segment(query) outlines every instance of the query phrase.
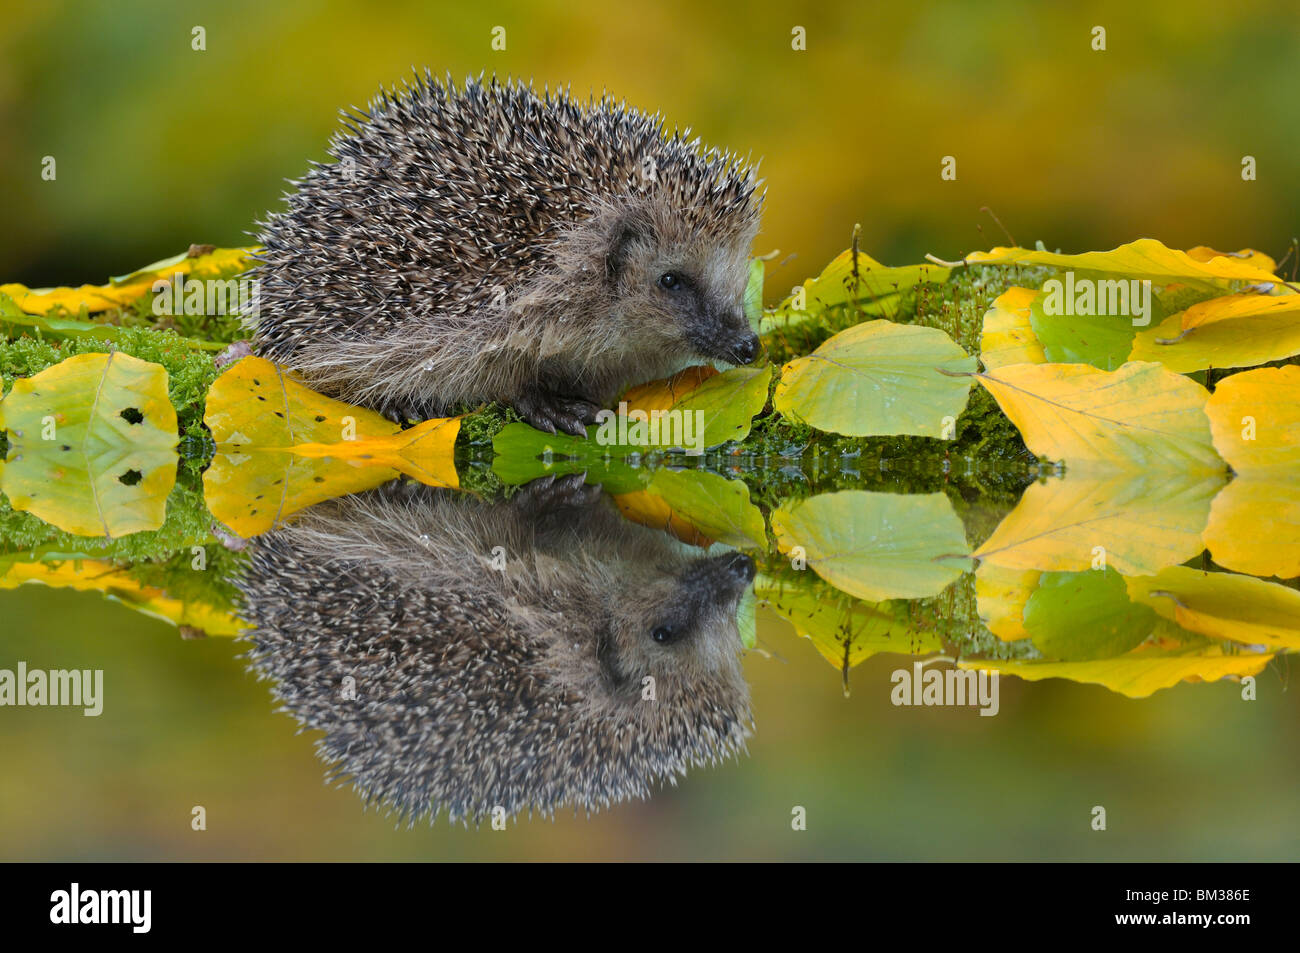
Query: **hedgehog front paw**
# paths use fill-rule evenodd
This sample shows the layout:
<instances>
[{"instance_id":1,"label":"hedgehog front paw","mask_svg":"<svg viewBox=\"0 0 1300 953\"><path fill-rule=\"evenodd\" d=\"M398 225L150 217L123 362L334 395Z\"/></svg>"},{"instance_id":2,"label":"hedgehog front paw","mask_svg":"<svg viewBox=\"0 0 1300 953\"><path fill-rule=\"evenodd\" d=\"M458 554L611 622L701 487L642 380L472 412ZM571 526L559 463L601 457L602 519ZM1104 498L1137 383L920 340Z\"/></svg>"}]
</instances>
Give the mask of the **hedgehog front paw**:
<instances>
[{"instance_id":1,"label":"hedgehog front paw","mask_svg":"<svg viewBox=\"0 0 1300 953\"><path fill-rule=\"evenodd\" d=\"M601 408L596 404L583 398L564 396L542 391L523 396L515 402L514 409L526 421L535 428L554 435L557 429L572 435L585 438L587 434L585 424L594 423Z\"/></svg>"},{"instance_id":2,"label":"hedgehog front paw","mask_svg":"<svg viewBox=\"0 0 1300 953\"><path fill-rule=\"evenodd\" d=\"M586 485L586 471L557 477L553 476L540 477L518 488L510 500L520 509L534 517L539 517L590 506L600 499L603 488L598 484Z\"/></svg>"}]
</instances>

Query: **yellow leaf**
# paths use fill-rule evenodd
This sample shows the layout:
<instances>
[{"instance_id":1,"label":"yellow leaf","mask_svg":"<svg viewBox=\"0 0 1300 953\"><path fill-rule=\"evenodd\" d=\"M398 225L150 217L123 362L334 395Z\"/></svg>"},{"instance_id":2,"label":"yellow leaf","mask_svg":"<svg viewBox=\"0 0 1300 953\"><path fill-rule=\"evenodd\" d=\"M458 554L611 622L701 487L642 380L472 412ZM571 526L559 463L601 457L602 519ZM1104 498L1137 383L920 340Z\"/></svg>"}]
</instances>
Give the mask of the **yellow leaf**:
<instances>
[{"instance_id":1,"label":"yellow leaf","mask_svg":"<svg viewBox=\"0 0 1300 953\"><path fill-rule=\"evenodd\" d=\"M1188 373L1209 368L1247 367L1282 359L1300 352L1300 295L1265 296L1264 295L1222 297L1201 303L1206 307L1194 312L1198 306L1170 316L1160 323L1138 331L1129 356L1130 361L1157 361L1173 371ZM1187 330L1183 324L1190 312L1195 325Z\"/></svg>"},{"instance_id":2,"label":"yellow leaf","mask_svg":"<svg viewBox=\"0 0 1300 953\"><path fill-rule=\"evenodd\" d=\"M389 467L427 485L454 488L458 486L458 477L454 464L453 450L460 423L459 418L434 418L413 427L386 435L369 436L328 443L307 442L294 445L290 449L296 456L358 463L367 466Z\"/></svg>"},{"instance_id":3,"label":"yellow leaf","mask_svg":"<svg viewBox=\"0 0 1300 953\"><path fill-rule=\"evenodd\" d=\"M1300 593L1281 584L1238 574L1202 571L1174 565L1153 576L1126 579L1130 598L1151 606L1156 612L1187 630L1212 638L1275 648L1300 649Z\"/></svg>"},{"instance_id":4,"label":"yellow leaf","mask_svg":"<svg viewBox=\"0 0 1300 953\"><path fill-rule=\"evenodd\" d=\"M1222 678L1258 675L1273 657L1269 654L1243 654L1225 655L1221 646L1209 645L1174 653L1147 644L1125 654L1109 659L1072 662L1025 660L987 660L958 662L960 667L966 669L991 669L1029 681L1062 678L1081 683L1097 684L1131 698L1145 698L1157 691L1185 681L1216 681Z\"/></svg>"},{"instance_id":5,"label":"yellow leaf","mask_svg":"<svg viewBox=\"0 0 1300 953\"><path fill-rule=\"evenodd\" d=\"M895 314L901 293L921 283L941 283L947 280L952 270L948 267L927 264L899 267L886 266L859 251L845 250L829 263L818 277L805 280L801 286L805 307L796 308L799 288L761 320L760 333L770 333L787 324L797 324L830 308L853 303L865 314L890 317Z\"/></svg>"},{"instance_id":6,"label":"yellow leaf","mask_svg":"<svg viewBox=\"0 0 1300 953\"><path fill-rule=\"evenodd\" d=\"M377 486L403 473L430 486L458 487L453 450L459 429L459 418L433 419L406 431L377 413L317 394L279 366L260 358L244 358L224 373L210 389L204 418L219 451L204 477L205 499L212 514L240 535L249 536L268 530L286 515L325 499Z\"/></svg>"},{"instance_id":7,"label":"yellow leaf","mask_svg":"<svg viewBox=\"0 0 1300 953\"><path fill-rule=\"evenodd\" d=\"M983 320L980 357L986 369L990 370L1008 365L1026 363L1038 364L1047 363L1044 351L1030 323L1030 309L1032 304L1043 292L1016 287L1009 289L997 298Z\"/></svg>"},{"instance_id":8,"label":"yellow leaf","mask_svg":"<svg viewBox=\"0 0 1300 953\"><path fill-rule=\"evenodd\" d=\"M1129 363L1110 373L1085 364L1010 365L977 376L1022 434L1028 447L1037 455L1064 462L1070 467L1092 469L1150 469L1208 473L1222 471L1225 465L1212 446L1205 408L1208 392L1194 381L1152 363Z\"/></svg>"},{"instance_id":9,"label":"yellow leaf","mask_svg":"<svg viewBox=\"0 0 1300 953\"><path fill-rule=\"evenodd\" d=\"M141 584L112 562L97 560L67 560L59 562L14 563L0 573L0 589L12 589L26 583L40 583L51 587L100 592L106 597L147 615L167 621L175 625L200 629L210 636L236 636L244 627L243 622L226 610L207 604L170 598L163 589Z\"/></svg>"},{"instance_id":10,"label":"yellow leaf","mask_svg":"<svg viewBox=\"0 0 1300 953\"><path fill-rule=\"evenodd\" d=\"M1220 381L1206 408L1216 449L1237 472L1266 468L1300 468L1300 367L1291 365L1278 368L1262 368L1235 374Z\"/></svg>"},{"instance_id":11,"label":"yellow leaf","mask_svg":"<svg viewBox=\"0 0 1300 953\"><path fill-rule=\"evenodd\" d=\"M1068 468L1064 478L1054 478L1029 486L1016 506L974 555L983 562L1014 570L1069 572L1108 566L1123 574L1149 574L1198 556L1204 548L1203 535L1213 499L1226 481L1226 473L1147 471L1082 472Z\"/></svg>"},{"instance_id":12,"label":"yellow leaf","mask_svg":"<svg viewBox=\"0 0 1300 953\"><path fill-rule=\"evenodd\" d=\"M161 527L165 517L166 501L176 479L177 417L168 397L168 376L164 367L116 352L76 355L25 379L18 379L0 405L0 429L9 430L9 460L0 466L0 487L15 509L28 512L65 531L79 535L117 537Z\"/></svg>"},{"instance_id":13,"label":"yellow leaf","mask_svg":"<svg viewBox=\"0 0 1300 953\"><path fill-rule=\"evenodd\" d=\"M1194 304L1183 311L1181 321L1185 336L1191 331L1220 321L1287 314L1300 320L1300 295L1288 294L1273 296L1258 294L1240 294L1223 296Z\"/></svg>"},{"instance_id":14,"label":"yellow leaf","mask_svg":"<svg viewBox=\"0 0 1300 953\"><path fill-rule=\"evenodd\" d=\"M642 525L661 530L690 545L705 548L713 544L714 539L704 534L701 529L684 516L675 512L664 498L647 490L640 490L617 495L612 498L615 505L625 518Z\"/></svg>"},{"instance_id":15,"label":"yellow leaf","mask_svg":"<svg viewBox=\"0 0 1300 953\"><path fill-rule=\"evenodd\" d=\"M1300 466L1292 469L1274 468L1239 474L1215 497L1203 538L1214 561L1227 569L1252 575L1285 578L1300 576Z\"/></svg>"},{"instance_id":16,"label":"yellow leaf","mask_svg":"<svg viewBox=\"0 0 1300 953\"><path fill-rule=\"evenodd\" d=\"M205 503L212 516L241 537L250 538L270 530L289 515L325 500L374 488L396 478L400 474L392 468L326 458L306 458L287 452L268 451L247 453L218 451L203 477Z\"/></svg>"},{"instance_id":17,"label":"yellow leaf","mask_svg":"<svg viewBox=\"0 0 1300 953\"><path fill-rule=\"evenodd\" d=\"M668 411L688 394L696 390L708 379L719 374L716 369L707 365L700 365L686 368L669 378L645 383L629 389L622 397L622 401L626 402L629 410L643 410L648 413L654 410Z\"/></svg>"},{"instance_id":18,"label":"yellow leaf","mask_svg":"<svg viewBox=\"0 0 1300 953\"><path fill-rule=\"evenodd\" d=\"M965 261L972 264L1027 265L1043 265L1062 269L1101 272L1111 275L1150 279L1156 282L1185 281L1218 286L1229 281L1265 282L1280 283L1280 279L1254 261L1223 257L1201 261L1180 250L1170 249L1154 239L1140 239L1112 250L1069 255L1017 248L997 247L988 252L975 252L967 255Z\"/></svg>"},{"instance_id":19,"label":"yellow leaf","mask_svg":"<svg viewBox=\"0 0 1300 953\"><path fill-rule=\"evenodd\" d=\"M111 279L108 285L30 289L20 284L0 284L0 291L12 298L21 310L27 314L44 315L61 308L77 314L83 306L91 313L122 307L149 294L155 282L180 274L197 279L225 277L248 270L254 263L249 256L256 249L248 248L212 249L192 257L185 253L153 264L122 277Z\"/></svg>"},{"instance_id":20,"label":"yellow leaf","mask_svg":"<svg viewBox=\"0 0 1300 953\"><path fill-rule=\"evenodd\" d=\"M1025 606L1038 584L1041 574L1038 570L1008 569L989 561L981 563L975 574L977 610L988 629L1004 641L1014 641L1031 637L1024 625L1023 615Z\"/></svg>"},{"instance_id":21,"label":"yellow leaf","mask_svg":"<svg viewBox=\"0 0 1300 953\"><path fill-rule=\"evenodd\" d=\"M1235 259L1264 271L1271 272L1276 271L1276 264L1273 258L1252 249L1245 249L1232 253L1221 252L1205 246L1196 246L1187 250L1188 256L1199 262L1208 262L1216 258L1224 258Z\"/></svg>"}]
</instances>

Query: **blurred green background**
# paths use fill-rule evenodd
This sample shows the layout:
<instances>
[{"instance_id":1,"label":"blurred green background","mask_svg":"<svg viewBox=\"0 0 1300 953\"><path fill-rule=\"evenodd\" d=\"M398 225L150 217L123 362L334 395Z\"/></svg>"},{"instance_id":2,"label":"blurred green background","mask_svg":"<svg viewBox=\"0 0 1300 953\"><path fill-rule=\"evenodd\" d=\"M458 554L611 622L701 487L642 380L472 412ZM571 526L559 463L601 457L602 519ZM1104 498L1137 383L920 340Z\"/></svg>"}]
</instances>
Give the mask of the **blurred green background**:
<instances>
[{"instance_id":1,"label":"blurred green background","mask_svg":"<svg viewBox=\"0 0 1300 953\"><path fill-rule=\"evenodd\" d=\"M782 293L847 246L853 223L863 223L863 249L890 264L911 263L927 252L950 258L1006 240L981 207L990 206L1022 245L1039 239L1069 252L1106 248L1146 235L1175 246L1256 247L1279 256L1296 233L1300 193L1300 77L1300 4L1211 2L1074 4L1008 3L663 3L626 8L606 3L255 2L6 2L0 41L0 167L6 228L0 230L0 280L36 284L96 282L200 243L235 245L312 159L320 159L341 107L362 103L418 66L460 77L486 70L586 92L606 89L694 129L706 140L761 159L770 194L759 248L799 256L772 280ZM1241 181L1242 156L1257 158L1258 181ZM790 50L794 25L807 28L807 52ZM57 181L40 180L41 158L57 158ZM490 51L490 30L506 27L507 50ZM940 161L956 157L957 181L940 181ZM1091 29L1106 27L1107 51L1091 50ZM207 51L191 50L191 28L205 27Z\"/></svg>"},{"instance_id":2,"label":"blurred green background","mask_svg":"<svg viewBox=\"0 0 1300 953\"><path fill-rule=\"evenodd\" d=\"M335 3L7 3L0 21L0 280L39 285L97 282L201 242L236 245L310 158L321 159L338 111L423 66L460 76L485 69L585 91L606 88L718 144L762 158L769 204L757 250L797 255L769 278L770 299L822 267L863 223L863 249L892 265L1006 243L981 206L991 207L1019 241L1083 252L1151 235L1173 246L1255 247L1279 256L1296 233L1300 194L1300 12L1294 4L791 4L702 5ZM1261 674L1258 702L1242 703L1236 684L1185 685L1140 702L1069 682L1003 683L1001 714L891 707L888 697L895 659L876 657L854 671L852 697L842 697L838 674L782 624L765 619L759 642L781 658L749 657L758 728L749 759L695 774L653 799L589 818L526 822L503 833L434 827L408 832L361 808L350 790L326 788L310 743L243 669L229 641L181 642L175 630L90 595L28 587L0 594L0 666L104 668L107 702L99 719L62 709L0 709L0 858L409 859L467 858L1294 859L1300 846L1299 702L1283 666ZM1109 831L1090 831L1090 809L1107 807ZM190 808L207 807L208 831L190 831ZM792 806L808 808L808 831L790 831ZM506 26L507 51L489 50L490 28ZM792 26L807 27L808 51L790 50ZM1242 156L1257 157L1258 181L1241 181ZM940 160L957 157L958 180L940 181ZM1094 25L1107 28L1107 51L1089 48ZM205 27L207 51L190 50L192 26ZM43 156L57 158L57 180L40 180Z\"/></svg>"}]
</instances>

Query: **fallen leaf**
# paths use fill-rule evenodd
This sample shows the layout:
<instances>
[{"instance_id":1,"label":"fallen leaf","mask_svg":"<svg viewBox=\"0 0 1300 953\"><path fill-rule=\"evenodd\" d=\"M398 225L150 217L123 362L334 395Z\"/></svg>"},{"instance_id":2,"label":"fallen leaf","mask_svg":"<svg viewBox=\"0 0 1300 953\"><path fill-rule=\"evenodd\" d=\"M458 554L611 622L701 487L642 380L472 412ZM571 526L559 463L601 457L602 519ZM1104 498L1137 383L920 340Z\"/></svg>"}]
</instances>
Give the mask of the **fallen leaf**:
<instances>
[{"instance_id":1,"label":"fallen leaf","mask_svg":"<svg viewBox=\"0 0 1300 953\"><path fill-rule=\"evenodd\" d=\"M1184 327L1186 316L1195 306L1140 331L1134 339L1130 361L1158 361L1173 371L1189 373L1210 368L1249 367L1288 357L1300 353L1300 312L1291 302L1300 302L1300 295L1272 297L1257 295L1213 299L1202 304L1212 306L1195 313L1190 320L1199 322L1190 329Z\"/></svg>"},{"instance_id":2,"label":"fallen leaf","mask_svg":"<svg viewBox=\"0 0 1300 953\"><path fill-rule=\"evenodd\" d=\"M1035 646L1046 658L1064 661L1084 661L1116 657L1135 648L1151 635L1156 626L1157 615L1149 606L1134 602L1128 595L1124 578L1112 569L1043 573L1023 609L1023 623Z\"/></svg>"},{"instance_id":3,"label":"fallen leaf","mask_svg":"<svg viewBox=\"0 0 1300 953\"><path fill-rule=\"evenodd\" d=\"M980 564L975 573L975 589L979 616L989 630L1004 641L1015 641L1030 637L1025 627L1023 615L1025 605L1036 588L1041 574L1038 570L1009 569L987 560Z\"/></svg>"},{"instance_id":4,"label":"fallen leaf","mask_svg":"<svg viewBox=\"0 0 1300 953\"><path fill-rule=\"evenodd\" d=\"M1030 324L1048 362L1088 364L1106 370L1114 370L1127 361L1137 329L1130 314L1047 314L1048 296L1042 294L1030 303ZM1153 295L1150 302L1151 319L1157 323L1165 317L1158 300Z\"/></svg>"},{"instance_id":5,"label":"fallen leaf","mask_svg":"<svg viewBox=\"0 0 1300 953\"><path fill-rule=\"evenodd\" d=\"M757 623L756 616L757 600L752 587L744 590L738 603L736 612L737 626L742 646L747 649L754 649L757 643Z\"/></svg>"},{"instance_id":6,"label":"fallen leaf","mask_svg":"<svg viewBox=\"0 0 1300 953\"><path fill-rule=\"evenodd\" d=\"M1208 392L1200 385L1155 363L1128 363L1112 373L1082 364L1010 365L977 376L1019 430L1030 450L1039 456L1066 462L1069 466L1096 469L1147 469L1205 473L1221 471L1225 466L1213 446L1205 410Z\"/></svg>"},{"instance_id":7,"label":"fallen leaf","mask_svg":"<svg viewBox=\"0 0 1300 953\"><path fill-rule=\"evenodd\" d=\"M808 356L797 358L784 366L774 394L774 407L782 414L822 430L854 436L909 434L936 437L944 436L965 407L977 361L939 329L878 320L860 324L833 336Z\"/></svg>"},{"instance_id":8,"label":"fallen leaf","mask_svg":"<svg viewBox=\"0 0 1300 953\"><path fill-rule=\"evenodd\" d=\"M720 374L709 368L692 368L664 381L657 381L629 390L623 398L628 415L621 435L619 418L589 428L586 439L566 434L546 434L526 424L509 424L494 437L494 472L512 486L554 472L553 462L562 457L577 462L576 471L571 463L565 466L569 473L602 466L607 458L619 458L655 451L667 451L683 443L673 438L685 436L686 417L659 417L657 439L647 423L644 442L619 439L634 434L633 412L641 412L650 417L658 413L701 414L690 421L690 436L701 433L700 443L705 450L747 436L753 419L766 402L772 365L734 368Z\"/></svg>"},{"instance_id":9,"label":"fallen leaf","mask_svg":"<svg viewBox=\"0 0 1300 953\"><path fill-rule=\"evenodd\" d=\"M936 633L916 630L907 615L905 603L882 602L874 603L854 599L841 592L797 580L760 573L755 579L754 591L759 603L790 623L800 637L808 638L827 661L843 674L846 684L849 670L867 658L882 652L921 654L938 651L941 646Z\"/></svg>"},{"instance_id":10,"label":"fallen leaf","mask_svg":"<svg viewBox=\"0 0 1300 953\"><path fill-rule=\"evenodd\" d=\"M1042 292L1024 288L1012 287L995 299L990 310L984 315L980 358L985 368L990 370L1011 364L1032 363L1045 363L1047 358L1030 322L1030 308L1034 301L1041 296Z\"/></svg>"},{"instance_id":11,"label":"fallen leaf","mask_svg":"<svg viewBox=\"0 0 1300 953\"><path fill-rule=\"evenodd\" d=\"M19 562L0 569L0 589L12 589L27 583L40 583L51 587L100 592L107 598L147 615L181 626L196 628L211 636L237 636L245 627L240 619L225 609L195 601L170 598L163 589L141 584L119 566L105 560L66 560L55 562Z\"/></svg>"},{"instance_id":12,"label":"fallen leaf","mask_svg":"<svg viewBox=\"0 0 1300 953\"><path fill-rule=\"evenodd\" d=\"M1291 365L1277 368L1262 368L1232 375L1220 381L1207 403L1206 409L1215 447L1225 460L1238 472L1283 468L1300 471L1300 366Z\"/></svg>"},{"instance_id":13,"label":"fallen leaf","mask_svg":"<svg viewBox=\"0 0 1300 953\"><path fill-rule=\"evenodd\" d=\"M1208 262L1216 258L1222 258L1235 259L1269 273L1277 271L1274 259L1262 253L1252 249L1245 249L1231 253L1218 251L1206 246L1196 246L1187 250L1188 256L1199 262Z\"/></svg>"},{"instance_id":14,"label":"fallen leaf","mask_svg":"<svg viewBox=\"0 0 1300 953\"><path fill-rule=\"evenodd\" d=\"M663 529L691 544L706 547L716 540L737 548L766 549L766 529L762 514L750 501L749 491L745 483L702 470L673 470L661 468L654 471L643 488L629 493L616 493L613 497L615 504L626 517L647 526Z\"/></svg>"},{"instance_id":15,"label":"fallen leaf","mask_svg":"<svg viewBox=\"0 0 1300 953\"><path fill-rule=\"evenodd\" d=\"M258 357L242 358L216 380L209 392L204 420L217 446L218 454L204 476L205 499L212 514L232 530L246 537L267 531L283 517L322 500L378 486L402 473L430 486L459 487L453 456L460 418L433 419L406 430L377 413L317 394L276 364Z\"/></svg>"},{"instance_id":16,"label":"fallen leaf","mask_svg":"<svg viewBox=\"0 0 1300 953\"><path fill-rule=\"evenodd\" d=\"M150 294L155 282L180 274L196 279L228 278L251 269L254 263L250 256L256 248L222 248L193 257L185 253L151 264L128 275L111 279L107 285L32 289L20 284L0 284L0 291L12 298L23 313L45 315L63 308L74 315L84 308L91 313L123 307Z\"/></svg>"},{"instance_id":17,"label":"fallen leaf","mask_svg":"<svg viewBox=\"0 0 1300 953\"><path fill-rule=\"evenodd\" d=\"M844 251L829 263L819 276L807 280L779 305L764 316L760 326L760 334L771 334L791 325L797 325L836 308L852 306L862 316L890 317L896 315L901 294L921 283L942 283L948 280L951 268L927 264L890 268L851 248ZM797 307L801 291L803 298L803 307Z\"/></svg>"},{"instance_id":18,"label":"fallen leaf","mask_svg":"<svg viewBox=\"0 0 1300 953\"><path fill-rule=\"evenodd\" d=\"M988 252L974 252L966 256L965 261L970 264L1017 265L1041 265L1062 269L1103 273L1107 275L1151 280L1161 283L1172 281L1192 282L1210 287L1218 287L1232 281L1280 283L1280 279L1251 260L1219 257L1201 261L1180 250L1170 249L1154 239L1140 239L1108 251L1097 251L1070 255L1018 248L998 247Z\"/></svg>"}]
</instances>

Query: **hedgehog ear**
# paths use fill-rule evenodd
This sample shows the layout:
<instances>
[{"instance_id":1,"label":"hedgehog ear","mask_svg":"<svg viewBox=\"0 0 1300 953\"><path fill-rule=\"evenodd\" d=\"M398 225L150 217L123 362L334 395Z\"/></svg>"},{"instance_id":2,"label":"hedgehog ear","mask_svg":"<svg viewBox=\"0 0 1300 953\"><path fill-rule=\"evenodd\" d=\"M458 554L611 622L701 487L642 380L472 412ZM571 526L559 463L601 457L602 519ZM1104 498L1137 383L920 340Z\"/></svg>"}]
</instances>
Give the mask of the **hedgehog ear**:
<instances>
[{"instance_id":1,"label":"hedgehog ear","mask_svg":"<svg viewBox=\"0 0 1300 953\"><path fill-rule=\"evenodd\" d=\"M605 271L607 280L614 282L621 273L627 261L631 246L639 240L648 236L648 223L639 215L631 213L618 217L609 229L605 258Z\"/></svg>"}]
</instances>

